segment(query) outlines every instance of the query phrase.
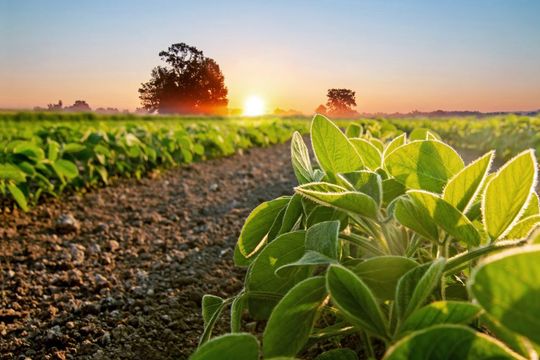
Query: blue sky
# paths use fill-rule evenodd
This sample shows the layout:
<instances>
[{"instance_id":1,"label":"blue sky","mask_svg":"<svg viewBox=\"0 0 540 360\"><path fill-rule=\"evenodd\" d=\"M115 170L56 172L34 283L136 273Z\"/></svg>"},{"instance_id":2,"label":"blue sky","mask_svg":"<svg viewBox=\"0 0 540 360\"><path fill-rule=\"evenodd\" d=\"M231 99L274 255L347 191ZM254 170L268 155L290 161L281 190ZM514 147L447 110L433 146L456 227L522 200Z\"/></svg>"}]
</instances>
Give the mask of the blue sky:
<instances>
[{"instance_id":1,"label":"blue sky","mask_svg":"<svg viewBox=\"0 0 540 360\"><path fill-rule=\"evenodd\" d=\"M245 97L255 94L265 99L269 108L292 108L309 112L325 100L326 89L333 87L348 87L357 91L358 111L377 112L447 109L476 109L486 111L540 108L540 1L531 0L427 1L306 1L132 1L30 1L0 0L0 107L32 107L63 99L66 104L84 98L94 107L105 106L133 109L139 105L137 90L141 82L148 80L151 69L160 63L158 52L175 42L185 42L198 47L220 64L229 90L231 106L240 108Z\"/></svg>"}]
</instances>

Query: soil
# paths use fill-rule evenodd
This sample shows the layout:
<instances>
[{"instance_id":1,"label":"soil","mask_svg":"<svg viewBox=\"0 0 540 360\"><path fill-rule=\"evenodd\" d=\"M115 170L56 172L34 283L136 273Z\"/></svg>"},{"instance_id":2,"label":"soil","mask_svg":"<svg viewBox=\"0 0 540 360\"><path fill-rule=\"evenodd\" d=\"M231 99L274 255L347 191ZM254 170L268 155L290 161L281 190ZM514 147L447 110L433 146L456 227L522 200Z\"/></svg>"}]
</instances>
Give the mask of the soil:
<instances>
[{"instance_id":1,"label":"soil","mask_svg":"<svg viewBox=\"0 0 540 360\"><path fill-rule=\"evenodd\" d=\"M203 294L209 293L225 297L235 294L241 289L244 272L233 266L232 257L234 245L246 217L259 203L291 192L295 183L289 160L289 144L284 144L262 149L253 149L229 158L214 160L168 171L158 176L137 180L122 180L112 186L58 201L50 201L25 214L18 212L0 215L0 359L185 359L193 352L203 328L200 305ZM226 332L223 322L216 332Z\"/></svg>"}]
</instances>

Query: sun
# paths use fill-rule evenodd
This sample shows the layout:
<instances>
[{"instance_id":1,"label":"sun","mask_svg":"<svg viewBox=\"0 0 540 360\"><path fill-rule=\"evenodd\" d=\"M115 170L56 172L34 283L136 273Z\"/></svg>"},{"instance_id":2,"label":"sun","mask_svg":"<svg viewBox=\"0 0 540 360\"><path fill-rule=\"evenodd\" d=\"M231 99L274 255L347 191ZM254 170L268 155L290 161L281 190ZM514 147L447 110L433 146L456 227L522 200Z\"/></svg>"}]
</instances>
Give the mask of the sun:
<instances>
[{"instance_id":1,"label":"sun","mask_svg":"<svg viewBox=\"0 0 540 360\"><path fill-rule=\"evenodd\" d=\"M246 116L259 116L264 114L265 112L265 104L263 100L263 99L258 96L253 95L249 97L245 100L243 110L243 114Z\"/></svg>"}]
</instances>

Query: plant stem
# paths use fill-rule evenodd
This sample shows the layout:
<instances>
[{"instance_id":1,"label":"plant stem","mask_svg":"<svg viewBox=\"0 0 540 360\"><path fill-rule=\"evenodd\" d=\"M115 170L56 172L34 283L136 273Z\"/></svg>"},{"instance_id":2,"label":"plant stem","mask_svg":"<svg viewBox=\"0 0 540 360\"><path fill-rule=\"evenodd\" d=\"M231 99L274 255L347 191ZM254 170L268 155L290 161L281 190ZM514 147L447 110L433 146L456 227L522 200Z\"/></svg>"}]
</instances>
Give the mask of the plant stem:
<instances>
[{"instance_id":1,"label":"plant stem","mask_svg":"<svg viewBox=\"0 0 540 360\"><path fill-rule=\"evenodd\" d=\"M375 354L368 335L365 331L361 331L361 336L365 345L369 360L370 359L375 359Z\"/></svg>"},{"instance_id":2,"label":"plant stem","mask_svg":"<svg viewBox=\"0 0 540 360\"><path fill-rule=\"evenodd\" d=\"M526 244L528 240L519 240L517 241L502 241L495 243L490 244L486 246L482 247L463 253L457 255L449 259L446 264L444 272L450 275L457 273L471 261L483 255L496 251L519 246Z\"/></svg>"}]
</instances>

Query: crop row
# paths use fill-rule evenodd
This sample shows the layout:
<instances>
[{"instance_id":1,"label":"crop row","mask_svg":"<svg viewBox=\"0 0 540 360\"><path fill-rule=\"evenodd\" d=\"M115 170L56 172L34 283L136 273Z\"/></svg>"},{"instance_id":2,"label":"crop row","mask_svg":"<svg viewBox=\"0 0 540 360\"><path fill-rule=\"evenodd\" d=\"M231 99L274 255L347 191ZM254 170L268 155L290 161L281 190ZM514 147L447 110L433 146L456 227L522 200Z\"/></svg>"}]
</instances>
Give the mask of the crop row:
<instances>
[{"instance_id":1,"label":"crop row","mask_svg":"<svg viewBox=\"0 0 540 360\"><path fill-rule=\"evenodd\" d=\"M522 151L497 170L491 169L495 151L489 151L466 165L458 153L431 132L417 129L410 133L382 139L372 135L381 129L369 130L351 123L344 134L334 123L322 116L315 116L311 129L311 144L315 162L300 134L294 134L291 146L292 167L298 181L292 196L284 196L259 204L247 218L239 236L234 253L235 265L246 268L244 288L230 299L206 294L202 302L202 316L205 328L192 360L225 360L294 359L299 356L319 359L413 359L537 359L540 346L539 318L540 314L540 231L540 204L535 189L539 167L533 150ZM230 311L230 334L212 338L214 326L225 310ZM261 326L264 332L248 333Z\"/></svg>"},{"instance_id":2,"label":"crop row","mask_svg":"<svg viewBox=\"0 0 540 360\"><path fill-rule=\"evenodd\" d=\"M55 197L66 191L72 191L108 184L114 177L140 177L149 172L205 159L231 155L240 149L245 149L256 146L266 146L287 141L294 130L306 132L308 123L301 120L255 120L250 122L239 120L205 121L185 119L147 121L143 119L132 120L123 118L111 120L105 117L94 120L73 120L68 114L56 120L51 115L39 121L33 118L26 120L12 117L0 122L0 205L4 207L16 204L25 211L44 195Z\"/></svg>"}]
</instances>

